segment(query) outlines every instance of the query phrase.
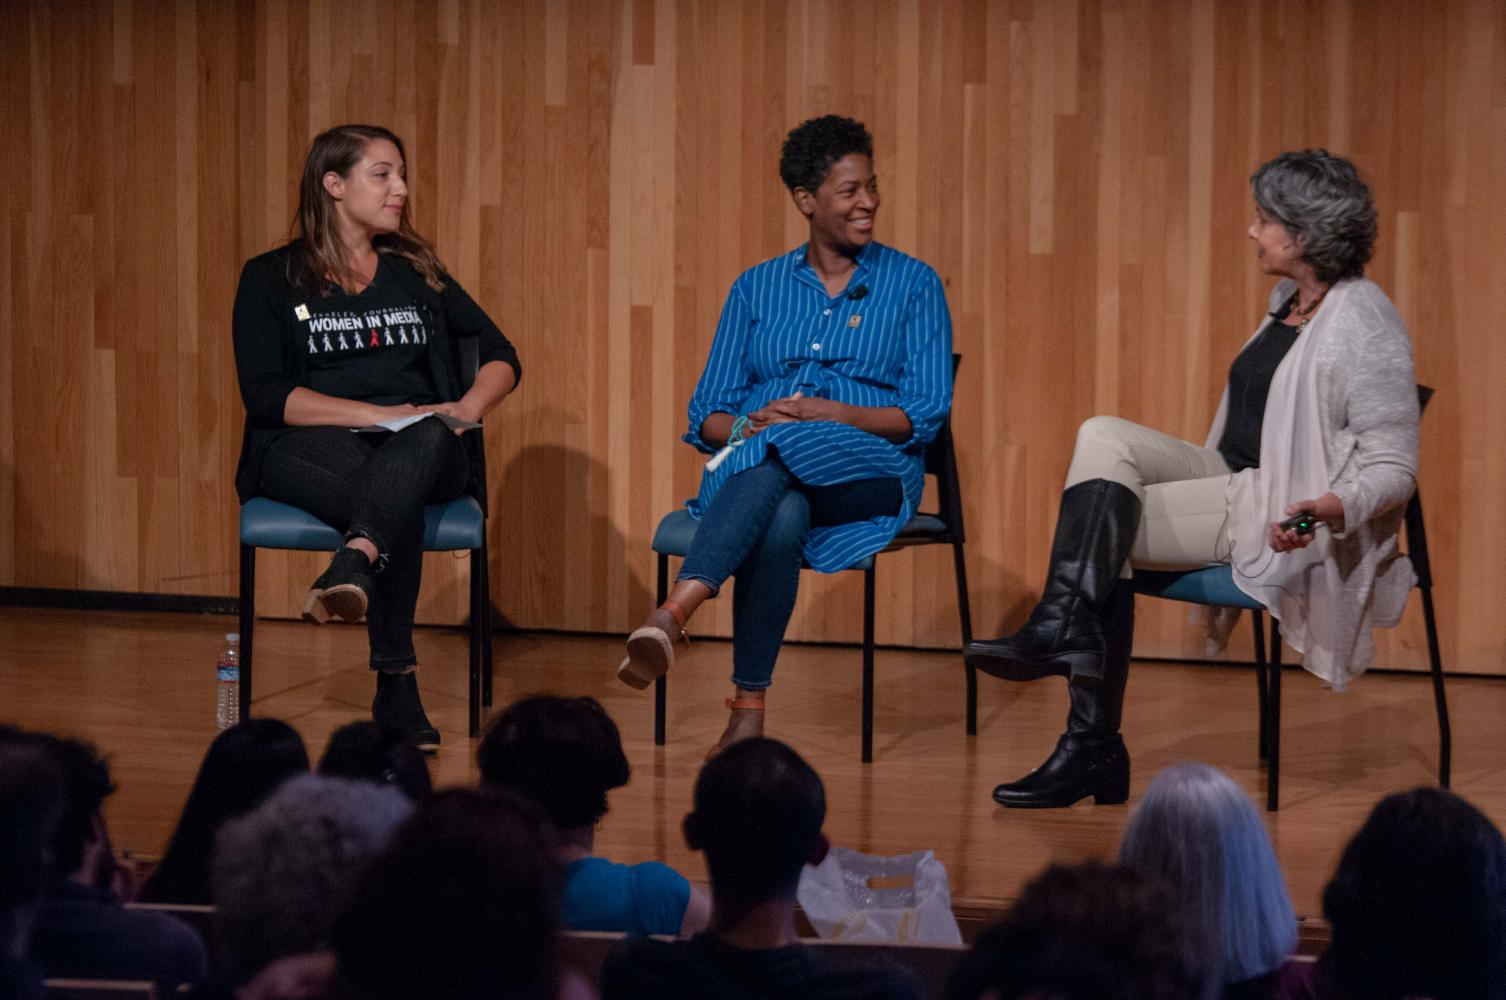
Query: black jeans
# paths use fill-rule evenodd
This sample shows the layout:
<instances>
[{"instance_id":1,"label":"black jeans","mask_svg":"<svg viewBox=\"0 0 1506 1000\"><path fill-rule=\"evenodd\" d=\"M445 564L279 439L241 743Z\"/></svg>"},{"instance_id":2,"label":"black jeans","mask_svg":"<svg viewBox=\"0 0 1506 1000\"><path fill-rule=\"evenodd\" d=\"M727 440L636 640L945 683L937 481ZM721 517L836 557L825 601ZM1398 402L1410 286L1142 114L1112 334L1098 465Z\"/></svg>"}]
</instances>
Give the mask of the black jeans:
<instances>
[{"instance_id":1,"label":"black jeans","mask_svg":"<svg viewBox=\"0 0 1506 1000\"><path fill-rule=\"evenodd\" d=\"M345 533L346 538L366 536L382 554L367 615L371 668L395 671L417 663L412 637L422 566L423 506L459 498L469 481L469 460L463 443L441 420L426 418L398 432L355 433L340 427L294 427L279 432L270 445L261 470L258 495L299 507Z\"/></svg>"},{"instance_id":2,"label":"black jeans","mask_svg":"<svg viewBox=\"0 0 1506 1000\"><path fill-rule=\"evenodd\" d=\"M744 690L768 689L796 598L805 538L811 527L830 526L898 512L904 500L901 481L891 478L861 480L822 487L811 487L798 482L774 453L758 464L731 477L715 495L702 517L676 580L698 580L717 593L729 575L738 579L734 594L733 683Z\"/></svg>"}]
</instances>

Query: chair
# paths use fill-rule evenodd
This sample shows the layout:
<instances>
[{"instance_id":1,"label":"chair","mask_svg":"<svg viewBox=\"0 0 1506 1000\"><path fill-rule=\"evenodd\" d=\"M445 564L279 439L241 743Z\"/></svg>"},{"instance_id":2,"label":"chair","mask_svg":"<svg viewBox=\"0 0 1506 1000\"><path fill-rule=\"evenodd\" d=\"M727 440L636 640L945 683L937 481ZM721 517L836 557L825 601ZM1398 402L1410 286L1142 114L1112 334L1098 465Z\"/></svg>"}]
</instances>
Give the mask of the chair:
<instances>
[{"instance_id":1,"label":"chair","mask_svg":"<svg viewBox=\"0 0 1506 1000\"><path fill-rule=\"evenodd\" d=\"M1132 582L1136 594L1210 606L1251 610L1254 637L1259 722L1258 731L1258 754L1267 764L1267 810L1278 810L1281 677L1281 639L1279 622L1272 616L1269 633L1271 657L1267 660L1263 605L1243 593L1234 583L1231 566L1226 564L1186 571L1136 571ZM1432 683L1439 734L1439 786L1449 788L1451 761L1451 738L1432 591L1432 576L1419 490L1409 500L1404 516L1407 553L1417 578L1416 585L1422 595ZM1417 388L1420 408L1424 410L1434 390L1421 384Z\"/></svg>"},{"instance_id":2,"label":"chair","mask_svg":"<svg viewBox=\"0 0 1506 1000\"><path fill-rule=\"evenodd\" d=\"M963 511L949 416L925 452L925 473L937 477L937 513L919 512L906 523L883 552L923 545L948 544L953 550L958 602L963 644L971 641L972 634L965 565ZM872 761L875 570L876 555L871 555L848 568L864 572L864 617L863 634L861 757L863 764ZM662 604L669 591L669 556L685 557L696 531L697 521L683 508L666 515L657 526L651 546L657 556L657 601ZM663 675L655 681L655 745L665 745L667 678ZM976 735L977 697L976 670L966 667L966 734ZM960 361L960 354L953 354L953 380Z\"/></svg>"},{"instance_id":3,"label":"chair","mask_svg":"<svg viewBox=\"0 0 1506 1000\"><path fill-rule=\"evenodd\" d=\"M492 627L484 501L486 494L484 447L479 432L465 435L479 494L425 507L424 551L470 551L470 581L468 733L472 739L479 735L481 708L492 703ZM250 718L252 699L256 549L263 548L334 552L344 543L342 533L297 507L258 497L242 505L240 517L240 571L239 594L240 642L240 717ZM465 383L473 382L478 366L479 346L474 338L459 338Z\"/></svg>"},{"instance_id":4,"label":"chair","mask_svg":"<svg viewBox=\"0 0 1506 1000\"><path fill-rule=\"evenodd\" d=\"M47 978L43 982L43 997L47 1000L157 1000L160 994L157 984L147 981Z\"/></svg>"}]
</instances>

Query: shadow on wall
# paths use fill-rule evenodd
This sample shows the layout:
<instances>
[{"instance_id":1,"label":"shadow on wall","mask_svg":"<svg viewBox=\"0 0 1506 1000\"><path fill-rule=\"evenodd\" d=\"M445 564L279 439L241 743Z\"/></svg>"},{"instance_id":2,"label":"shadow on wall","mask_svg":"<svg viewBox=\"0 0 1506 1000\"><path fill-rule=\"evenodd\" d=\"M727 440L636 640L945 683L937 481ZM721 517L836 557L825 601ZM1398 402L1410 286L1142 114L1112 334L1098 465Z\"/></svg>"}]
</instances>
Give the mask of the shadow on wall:
<instances>
[{"instance_id":1,"label":"shadow on wall","mask_svg":"<svg viewBox=\"0 0 1506 1000\"><path fill-rule=\"evenodd\" d=\"M0 505L0 530L8 535L0 544L0 586L89 590L111 589L108 581L93 575L83 557L88 542L78 524L64 524L48 513L56 510L52 486L35 482L29 484L18 481L14 464L0 461L0 497L10 498L15 506L8 512Z\"/></svg>"},{"instance_id":2,"label":"shadow on wall","mask_svg":"<svg viewBox=\"0 0 1506 1000\"><path fill-rule=\"evenodd\" d=\"M649 537L633 543L612 521L609 512L614 490L627 489L604 463L575 448L552 444L524 447L490 480L491 514L489 521L493 601L501 606L494 618L498 626L573 631L627 630L632 619L646 614L654 597Z\"/></svg>"}]
</instances>

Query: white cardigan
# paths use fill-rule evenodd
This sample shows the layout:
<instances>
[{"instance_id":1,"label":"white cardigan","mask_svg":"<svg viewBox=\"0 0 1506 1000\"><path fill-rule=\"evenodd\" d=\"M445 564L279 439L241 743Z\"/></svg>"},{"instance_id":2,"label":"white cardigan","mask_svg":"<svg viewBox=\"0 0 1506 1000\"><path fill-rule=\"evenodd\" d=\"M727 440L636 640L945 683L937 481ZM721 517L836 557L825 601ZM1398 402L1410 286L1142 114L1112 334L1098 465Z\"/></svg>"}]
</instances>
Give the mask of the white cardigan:
<instances>
[{"instance_id":1,"label":"white cardigan","mask_svg":"<svg viewBox=\"0 0 1506 1000\"><path fill-rule=\"evenodd\" d=\"M1304 655L1304 667L1340 691L1370 665L1374 654L1371 628L1395 626L1416 578L1409 560L1398 551L1398 535L1406 504L1416 487L1419 411L1409 336L1393 304L1375 284L1362 278L1337 282L1273 376L1263 419L1259 467L1232 474L1226 495L1234 581L1240 590L1259 601L1280 621L1283 638ZM1345 531L1339 534L1321 528L1306 549L1274 553L1267 543L1267 524L1283 519L1286 505L1332 491L1344 503ZM1208 447L1218 446L1229 406L1227 385L1208 436ZM1271 292L1272 311L1294 293L1294 283L1285 279ZM1220 648L1228 633L1208 615L1209 636Z\"/></svg>"}]
</instances>

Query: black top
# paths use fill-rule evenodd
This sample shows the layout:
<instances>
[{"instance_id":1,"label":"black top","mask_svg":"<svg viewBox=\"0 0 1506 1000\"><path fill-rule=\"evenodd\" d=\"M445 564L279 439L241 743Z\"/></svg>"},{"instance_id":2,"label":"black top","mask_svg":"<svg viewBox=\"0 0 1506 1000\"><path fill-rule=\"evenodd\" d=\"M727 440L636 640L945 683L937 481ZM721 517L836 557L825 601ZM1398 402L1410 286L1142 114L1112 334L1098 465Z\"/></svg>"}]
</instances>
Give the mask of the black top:
<instances>
[{"instance_id":1,"label":"black top","mask_svg":"<svg viewBox=\"0 0 1506 1000\"><path fill-rule=\"evenodd\" d=\"M282 427L285 401L294 388L305 387L343 397L383 403L456 401L464 394L458 338L477 337L479 364L503 360L521 377L517 352L486 314L449 274L442 275L443 291L432 291L408 260L382 253L374 284L356 296L337 289L327 296L308 293L289 281L287 246L249 259L243 268L234 305L232 330L238 379L248 418L235 484L242 503L255 495L262 460L273 435ZM363 336L363 348L351 346L358 326ZM378 348L370 347L371 334L377 333ZM414 346L415 326L420 342Z\"/></svg>"},{"instance_id":2,"label":"black top","mask_svg":"<svg viewBox=\"0 0 1506 1000\"><path fill-rule=\"evenodd\" d=\"M310 317L302 323L307 331L304 349L309 388L326 395L381 405L408 403L419 405L440 402L430 371L428 352L432 337L432 318L426 305L421 305L398 281L387 255L381 255L371 284L358 294L337 287L329 296L313 296L304 305Z\"/></svg>"},{"instance_id":3,"label":"black top","mask_svg":"<svg viewBox=\"0 0 1506 1000\"><path fill-rule=\"evenodd\" d=\"M149 980L172 985L203 980L207 976L208 964L204 946L195 930L175 917L151 911L128 909L104 892L71 882L57 882L47 892L37 910L30 938L29 957L46 977Z\"/></svg>"},{"instance_id":4,"label":"black top","mask_svg":"<svg viewBox=\"0 0 1506 1000\"><path fill-rule=\"evenodd\" d=\"M920 1000L924 992L914 974L892 962L857 965L838 960L808 946L796 945L771 950L749 951L727 945L707 931L688 940L670 942L652 939L628 939L612 951L602 967L601 988L603 1000L770 1000L890 1000Z\"/></svg>"},{"instance_id":5,"label":"black top","mask_svg":"<svg viewBox=\"0 0 1506 1000\"><path fill-rule=\"evenodd\" d=\"M1217 448L1233 473L1259 466L1262 424L1271 381L1278 367L1297 339L1297 328L1283 323L1295 304L1295 295L1271 315L1271 320L1236 358L1230 367L1228 385L1229 404L1223 433Z\"/></svg>"}]
</instances>

